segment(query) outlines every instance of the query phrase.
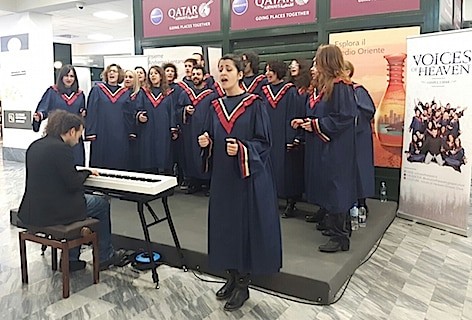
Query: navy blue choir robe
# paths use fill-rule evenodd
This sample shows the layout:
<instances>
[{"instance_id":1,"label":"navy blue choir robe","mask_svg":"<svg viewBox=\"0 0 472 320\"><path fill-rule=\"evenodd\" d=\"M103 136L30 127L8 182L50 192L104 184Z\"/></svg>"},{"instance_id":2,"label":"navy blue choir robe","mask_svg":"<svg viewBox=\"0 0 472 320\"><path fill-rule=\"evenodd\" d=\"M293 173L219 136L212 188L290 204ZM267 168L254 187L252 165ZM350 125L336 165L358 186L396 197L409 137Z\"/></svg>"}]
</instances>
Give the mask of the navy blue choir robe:
<instances>
[{"instance_id":1,"label":"navy blue choir robe","mask_svg":"<svg viewBox=\"0 0 472 320\"><path fill-rule=\"evenodd\" d=\"M282 264L281 236L276 194L270 159L271 137L270 121L266 109L258 96L246 93L239 96L219 98L212 102L213 107L209 114L203 131L208 132L211 140L210 145L202 150L205 168L211 171L211 194L209 202L208 243L209 264L214 270L236 269L240 272L255 274L269 274L278 272ZM239 146L238 154L230 157L226 152L226 138L236 138Z\"/></svg>"},{"instance_id":2,"label":"navy blue choir robe","mask_svg":"<svg viewBox=\"0 0 472 320\"><path fill-rule=\"evenodd\" d=\"M357 190L359 199L375 196L375 173L373 149L372 129L371 122L375 113L375 106L371 97L367 90L362 85L354 84L355 93L358 109L358 114L356 130L356 148L358 172L358 183Z\"/></svg>"},{"instance_id":3,"label":"navy blue choir robe","mask_svg":"<svg viewBox=\"0 0 472 320\"><path fill-rule=\"evenodd\" d=\"M297 198L303 193L304 185L303 157L304 153L300 146L303 139L303 129L293 129L291 126L291 119L303 117L303 105L299 103L297 88L291 83L282 82L282 83L275 85L270 84L263 87L263 91L264 95L263 100L266 107L271 122L272 134L271 160L275 177L278 197L283 198ZM287 149L287 144L293 144L296 139L298 142L298 147L291 149Z\"/></svg>"},{"instance_id":4,"label":"navy blue choir robe","mask_svg":"<svg viewBox=\"0 0 472 320\"><path fill-rule=\"evenodd\" d=\"M423 123L421 116L419 117L414 116L409 127L410 132L411 130L412 135L416 134L417 131L419 131L422 133L424 133L425 129L426 129Z\"/></svg>"},{"instance_id":5,"label":"navy blue choir robe","mask_svg":"<svg viewBox=\"0 0 472 320\"><path fill-rule=\"evenodd\" d=\"M450 152L449 151L445 157L444 156L445 164L445 165L453 167L455 170L461 172L460 167L464 163L465 153L464 149L461 147L454 149L454 153Z\"/></svg>"},{"instance_id":6,"label":"navy blue choir robe","mask_svg":"<svg viewBox=\"0 0 472 320\"><path fill-rule=\"evenodd\" d=\"M163 95L161 88L153 87L149 89L145 87L140 90L137 100L137 108L136 119L144 112L148 119L146 123L137 122L137 138L140 162L139 170L160 169L166 171L171 170L172 166L171 143L171 137L172 131L177 131L175 120L175 112L173 104L173 99L169 88L166 96Z\"/></svg>"},{"instance_id":7,"label":"navy blue choir robe","mask_svg":"<svg viewBox=\"0 0 472 320\"><path fill-rule=\"evenodd\" d=\"M341 82L336 82L331 97L327 102L321 95L310 98L306 116L311 119L313 132L306 132L305 137L306 144L305 148L306 188L307 201L324 208L332 213L346 213L357 200L357 175L355 119L358 113L352 85Z\"/></svg>"},{"instance_id":8,"label":"navy blue choir robe","mask_svg":"<svg viewBox=\"0 0 472 320\"><path fill-rule=\"evenodd\" d=\"M214 78L211 74L207 73L205 73L204 77L204 81L207 88L213 88L215 82L216 82Z\"/></svg>"},{"instance_id":9,"label":"navy blue choir robe","mask_svg":"<svg viewBox=\"0 0 472 320\"><path fill-rule=\"evenodd\" d=\"M129 132L129 151L128 149L129 156L129 160L128 169L133 171L137 171L139 169L140 157L137 140L137 122L135 117L137 108L137 99L139 91L136 93L131 93L127 101L128 106L125 109L125 121L127 128L126 130Z\"/></svg>"},{"instance_id":10,"label":"navy blue choir robe","mask_svg":"<svg viewBox=\"0 0 472 320\"><path fill-rule=\"evenodd\" d=\"M184 76L185 77L183 77L181 82L182 82L189 86L193 86L193 82L191 78L189 80L188 78Z\"/></svg>"},{"instance_id":11,"label":"navy blue choir robe","mask_svg":"<svg viewBox=\"0 0 472 320\"><path fill-rule=\"evenodd\" d=\"M68 88L65 93L60 93L57 87L53 85L46 90L37 106L35 113L39 114L41 119L38 121L33 120L32 127L33 125L33 131L38 132L42 121L48 118L49 113L57 109L63 110L82 116L82 113L85 109L85 96L81 90L74 92ZM74 163L76 165L84 166L85 160L85 154L83 140L80 139L79 143L73 147Z\"/></svg>"},{"instance_id":12,"label":"navy blue choir robe","mask_svg":"<svg viewBox=\"0 0 472 320\"><path fill-rule=\"evenodd\" d=\"M170 95L173 101L173 105L175 110L175 121L178 131L178 136L176 140L171 140L171 152L174 163L177 163L179 171L179 174L185 176L184 159L184 152L183 139L181 133L181 126L180 119L178 111L179 106L178 102L180 95L183 90L181 86L180 86L178 82L174 82L170 84L171 91ZM178 178L183 178L182 176Z\"/></svg>"},{"instance_id":13,"label":"navy blue choir robe","mask_svg":"<svg viewBox=\"0 0 472 320\"><path fill-rule=\"evenodd\" d=\"M184 146L185 158L185 165L186 175L188 178L195 179L207 180L211 177L209 173L202 172L202 166L201 151L198 142L198 137L202 132L203 126L204 124L211 106L211 101L218 97L217 96L212 89L197 89L194 87L190 87L186 86L184 91L180 94L179 101L179 110L181 125L181 129ZM194 111L193 115L186 114L185 107L189 105L193 105L195 111Z\"/></svg>"},{"instance_id":14,"label":"navy blue choir robe","mask_svg":"<svg viewBox=\"0 0 472 320\"><path fill-rule=\"evenodd\" d=\"M129 129L126 117L129 113L128 109L133 108L129 104L130 91L126 88L118 86L112 86L105 83L99 83L94 86L90 92L87 104L87 111L85 135L87 140L91 141L90 156L90 166L93 167L114 169L121 170L127 170L129 165Z\"/></svg>"},{"instance_id":15,"label":"navy blue choir robe","mask_svg":"<svg viewBox=\"0 0 472 320\"><path fill-rule=\"evenodd\" d=\"M226 93L219 81L214 81L212 86L211 88L218 96L219 97L223 97L227 94Z\"/></svg>"},{"instance_id":16,"label":"navy blue choir robe","mask_svg":"<svg viewBox=\"0 0 472 320\"><path fill-rule=\"evenodd\" d=\"M305 132L305 158L304 162L305 180L305 196L308 203L314 204L320 206L325 195L325 191L317 179L319 174L318 171L321 166L321 158L319 155L321 151L321 147L324 143L313 134L309 132ZM319 100L321 99L321 95L317 95L314 91L309 97L306 103L305 114L305 118L311 119L315 117L315 106L319 106ZM316 114L319 116L326 114L321 110L317 110Z\"/></svg>"},{"instance_id":17,"label":"navy blue choir robe","mask_svg":"<svg viewBox=\"0 0 472 320\"><path fill-rule=\"evenodd\" d=\"M263 97L262 87L268 84L267 79L265 75L259 74L260 75L247 76L243 77L243 80L241 84L241 88L243 88L246 92L251 93L257 94L261 97Z\"/></svg>"}]
</instances>

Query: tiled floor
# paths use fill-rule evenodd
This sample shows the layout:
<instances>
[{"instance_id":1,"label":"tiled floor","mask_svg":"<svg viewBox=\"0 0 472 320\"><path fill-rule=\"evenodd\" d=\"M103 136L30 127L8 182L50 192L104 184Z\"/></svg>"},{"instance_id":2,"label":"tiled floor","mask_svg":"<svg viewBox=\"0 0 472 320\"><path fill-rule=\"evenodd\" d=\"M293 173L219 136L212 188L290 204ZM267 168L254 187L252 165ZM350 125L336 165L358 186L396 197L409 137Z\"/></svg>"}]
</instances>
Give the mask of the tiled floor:
<instances>
[{"instance_id":1,"label":"tiled floor","mask_svg":"<svg viewBox=\"0 0 472 320\"><path fill-rule=\"evenodd\" d=\"M222 284L201 282L192 273L164 266L159 267L160 290L154 289L149 272L139 273L128 267L102 272L100 284L92 285L91 267L74 273L71 280L71 297L65 300L61 298L61 274L51 272L49 265L49 252L42 258L38 245L28 244L30 285L22 286L18 248L18 229L9 225L9 209L18 206L24 186L24 164L0 160L0 279L0 319L212 319L385 319L472 319L472 281L470 276L472 268L472 239L463 237L397 218L386 232L380 246L371 259L356 271L344 295L339 302L330 306L311 306L290 301L251 289L250 299L241 310L230 313L222 311L223 303L215 299L214 293ZM90 261L91 253L87 250L83 256Z\"/></svg>"}]
</instances>

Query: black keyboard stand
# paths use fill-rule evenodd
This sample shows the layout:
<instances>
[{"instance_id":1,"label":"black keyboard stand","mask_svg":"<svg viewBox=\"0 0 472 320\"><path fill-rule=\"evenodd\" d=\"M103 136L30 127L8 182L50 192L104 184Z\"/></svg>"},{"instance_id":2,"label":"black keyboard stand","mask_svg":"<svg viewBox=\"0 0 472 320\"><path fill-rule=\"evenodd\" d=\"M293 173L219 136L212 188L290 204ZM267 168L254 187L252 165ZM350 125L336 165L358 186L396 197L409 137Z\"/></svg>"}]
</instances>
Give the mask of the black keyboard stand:
<instances>
[{"instance_id":1,"label":"black keyboard stand","mask_svg":"<svg viewBox=\"0 0 472 320\"><path fill-rule=\"evenodd\" d=\"M173 188L165 191L156 195L148 195L132 193L130 192L113 190L86 186L86 192L99 192L108 195L108 196L122 200L134 202L137 204L137 211L139 216L145 239L146 245L146 250L148 253L150 260L153 282L156 283L156 289L159 289L159 277L156 268L157 268L153 258L153 252L149 232L149 228L162 222L167 221L173 238L176 249L181 261L181 267L186 272L188 271L180 244L171 216L167 200L168 196L172 196L174 192ZM165 218L159 218L151 206L150 202L160 198L161 199L165 214ZM154 220L153 222L147 223L145 215L145 206Z\"/></svg>"}]
</instances>

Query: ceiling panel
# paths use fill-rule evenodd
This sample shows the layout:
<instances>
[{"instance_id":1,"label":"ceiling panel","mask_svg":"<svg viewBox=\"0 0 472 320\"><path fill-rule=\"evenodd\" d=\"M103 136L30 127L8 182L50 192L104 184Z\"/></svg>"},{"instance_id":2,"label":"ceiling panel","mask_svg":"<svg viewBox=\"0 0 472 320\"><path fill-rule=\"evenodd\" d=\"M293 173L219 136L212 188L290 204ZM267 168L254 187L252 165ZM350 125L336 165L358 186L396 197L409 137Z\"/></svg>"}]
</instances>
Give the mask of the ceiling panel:
<instances>
[{"instance_id":1,"label":"ceiling panel","mask_svg":"<svg viewBox=\"0 0 472 320\"><path fill-rule=\"evenodd\" d=\"M47 12L52 15L54 42L81 44L95 42L104 42L102 41L91 40L87 38L88 35L96 33L106 34L112 36L114 40L123 40L132 39L134 34L133 27L132 4L132 0L120 0L110 2L87 5L81 10L77 9L76 7L63 10ZM93 13L99 11L111 11L109 10L121 12L129 16L127 18L113 21L100 19L93 16Z\"/></svg>"}]
</instances>

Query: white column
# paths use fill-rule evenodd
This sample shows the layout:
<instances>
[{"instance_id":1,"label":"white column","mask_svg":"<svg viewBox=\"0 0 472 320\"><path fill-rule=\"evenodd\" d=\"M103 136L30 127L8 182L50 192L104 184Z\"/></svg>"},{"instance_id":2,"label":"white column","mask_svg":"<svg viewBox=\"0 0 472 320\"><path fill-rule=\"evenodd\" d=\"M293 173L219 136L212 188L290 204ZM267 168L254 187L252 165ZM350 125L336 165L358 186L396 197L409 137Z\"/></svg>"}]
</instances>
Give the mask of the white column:
<instances>
[{"instance_id":1,"label":"white column","mask_svg":"<svg viewBox=\"0 0 472 320\"><path fill-rule=\"evenodd\" d=\"M48 86L54 84L53 53L53 36L51 16L37 13L23 13L0 17L0 40L1 44L0 57L0 98L2 102L3 114L10 113L10 117L6 116L3 120L4 127L3 136L3 158L7 160L24 161L24 154L31 142L40 137L41 133L33 133L31 126L31 118L42 95Z\"/></svg>"}]
</instances>

